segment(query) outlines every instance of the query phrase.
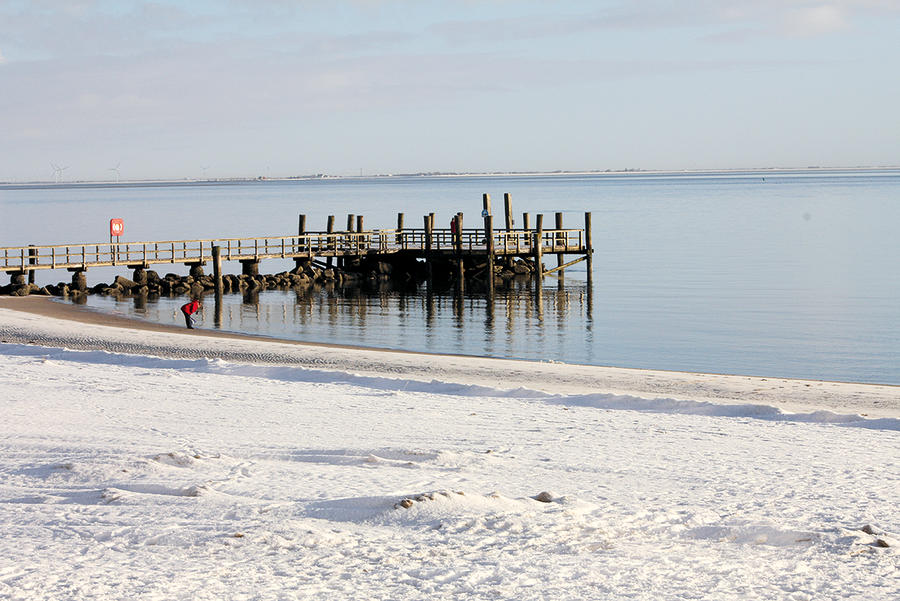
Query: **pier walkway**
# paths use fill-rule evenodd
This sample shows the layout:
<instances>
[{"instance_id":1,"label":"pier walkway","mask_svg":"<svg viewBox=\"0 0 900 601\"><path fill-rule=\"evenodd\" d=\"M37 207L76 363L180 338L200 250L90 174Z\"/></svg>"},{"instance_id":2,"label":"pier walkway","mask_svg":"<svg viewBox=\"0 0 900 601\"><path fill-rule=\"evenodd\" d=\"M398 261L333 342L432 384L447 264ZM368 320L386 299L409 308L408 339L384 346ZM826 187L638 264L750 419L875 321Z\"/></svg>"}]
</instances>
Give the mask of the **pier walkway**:
<instances>
[{"instance_id":1,"label":"pier walkway","mask_svg":"<svg viewBox=\"0 0 900 601\"><path fill-rule=\"evenodd\" d=\"M365 230L363 215L348 215L346 230L335 232L333 215L328 217L326 231L306 231L306 215L300 214L297 234L253 237L123 242L111 236L110 242L78 243L0 247L0 270L11 276L11 285L16 288L33 284L35 272L42 270L65 269L73 273L73 286L84 289L84 273L91 267L125 266L138 272L159 264L183 264L191 267L192 272L202 273L201 266L211 261L219 280L222 261L240 261L244 275L257 275L260 261L267 259L293 259L299 266L317 259L326 259L329 266L335 258L341 267L360 263L424 261L430 278L433 265L452 266L458 282L463 280L467 265L483 273L491 273L485 267L502 263L511 266L515 257L527 259L535 275L542 276L587 260L588 279L592 278L591 212L584 213L584 228L563 228L563 213L555 212L555 228L543 229L543 214L536 215L534 228L530 227L530 215L524 212L522 229L514 229L509 194L505 195L505 228L494 228L489 194L483 194L483 227L468 229L463 228L463 213L453 216L450 229L434 228L435 213L424 215L422 228L404 228L404 213L397 214L397 228ZM542 257L547 254L557 255L557 266L551 269L543 269ZM578 255L566 263L565 255ZM491 286L494 278L486 278Z\"/></svg>"}]
</instances>

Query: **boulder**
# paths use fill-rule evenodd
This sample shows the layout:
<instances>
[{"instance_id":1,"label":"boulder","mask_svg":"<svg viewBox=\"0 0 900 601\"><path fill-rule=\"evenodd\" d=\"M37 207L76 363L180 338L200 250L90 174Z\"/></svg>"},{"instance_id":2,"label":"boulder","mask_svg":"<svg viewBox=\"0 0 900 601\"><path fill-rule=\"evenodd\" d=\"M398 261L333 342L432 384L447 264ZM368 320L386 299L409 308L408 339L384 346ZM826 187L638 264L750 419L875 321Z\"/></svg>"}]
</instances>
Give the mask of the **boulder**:
<instances>
[{"instance_id":1,"label":"boulder","mask_svg":"<svg viewBox=\"0 0 900 601\"><path fill-rule=\"evenodd\" d=\"M118 286L123 290L130 290L138 285L135 281L126 278L122 276L116 276L113 285Z\"/></svg>"}]
</instances>

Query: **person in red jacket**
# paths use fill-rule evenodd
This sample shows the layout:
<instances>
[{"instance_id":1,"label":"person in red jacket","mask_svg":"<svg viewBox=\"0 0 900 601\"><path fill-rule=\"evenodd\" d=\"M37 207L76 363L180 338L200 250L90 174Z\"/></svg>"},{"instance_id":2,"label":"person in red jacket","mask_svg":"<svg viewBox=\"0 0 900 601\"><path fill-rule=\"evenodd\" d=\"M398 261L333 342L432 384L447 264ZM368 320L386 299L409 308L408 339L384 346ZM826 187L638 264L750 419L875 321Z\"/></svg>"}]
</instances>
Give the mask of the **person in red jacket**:
<instances>
[{"instance_id":1,"label":"person in red jacket","mask_svg":"<svg viewBox=\"0 0 900 601\"><path fill-rule=\"evenodd\" d=\"M181 310L185 318L186 326L189 329L193 329L194 320L193 315L199 311L201 304L198 298L194 298L189 302L182 306Z\"/></svg>"}]
</instances>

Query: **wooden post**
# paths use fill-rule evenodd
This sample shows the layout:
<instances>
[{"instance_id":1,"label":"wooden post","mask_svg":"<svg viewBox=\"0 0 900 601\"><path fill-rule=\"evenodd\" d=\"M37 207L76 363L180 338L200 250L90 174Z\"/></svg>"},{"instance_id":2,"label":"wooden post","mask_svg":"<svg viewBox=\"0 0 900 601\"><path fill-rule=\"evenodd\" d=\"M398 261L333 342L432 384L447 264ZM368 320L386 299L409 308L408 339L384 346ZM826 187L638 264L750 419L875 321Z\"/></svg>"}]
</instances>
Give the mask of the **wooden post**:
<instances>
[{"instance_id":1,"label":"wooden post","mask_svg":"<svg viewBox=\"0 0 900 601\"><path fill-rule=\"evenodd\" d=\"M424 242L425 250L426 274L428 282L430 283L432 278L432 266L431 257L432 243L433 221L433 214L424 216L424 222L425 238Z\"/></svg>"},{"instance_id":2,"label":"wooden post","mask_svg":"<svg viewBox=\"0 0 900 601\"><path fill-rule=\"evenodd\" d=\"M404 224L404 213L398 213L397 222L397 232L396 241L397 245L403 245L403 236L402 232Z\"/></svg>"},{"instance_id":3,"label":"wooden post","mask_svg":"<svg viewBox=\"0 0 900 601\"><path fill-rule=\"evenodd\" d=\"M357 215L356 232L360 234L365 231L364 228L364 220L363 215ZM356 248L358 253L361 248L366 248L367 246L366 241L360 235L356 239Z\"/></svg>"},{"instance_id":4,"label":"wooden post","mask_svg":"<svg viewBox=\"0 0 900 601\"><path fill-rule=\"evenodd\" d=\"M483 197L483 210L487 212L487 214L491 214L491 201L490 194L484 192Z\"/></svg>"},{"instance_id":5,"label":"wooden post","mask_svg":"<svg viewBox=\"0 0 900 601\"><path fill-rule=\"evenodd\" d=\"M298 252L306 252L306 246L302 240L302 238L306 231L306 214L300 214L298 220ZM301 260L299 258L295 258L295 263L298 267L301 263Z\"/></svg>"},{"instance_id":6,"label":"wooden post","mask_svg":"<svg viewBox=\"0 0 900 601\"><path fill-rule=\"evenodd\" d=\"M555 230L563 230L563 212L555 212ZM554 237L554 247L565 243L565 234L558 231ZM557 267L561 266L564 262L564 255L561 251L556 253L557 259ZM558 272L561 279L564 275L564 269L559 269Z\"/></svg>"},{"instance_id":7,"label":"wooden post","mask_svg":"<svg viewBox=\"0 0 900 601\"><path fill-rule=\"evenodd\" d=\"M526 212L524 213L523 214L523 230L528 231L526 230L530 230L530 214Z\"/></svg>"},{"instance_id":8,"label":"wooden post","mask_svg":"<svg viewBox=\"0 0 900 601\"><path fill-rule=\"evenodd\" d=\"M37 249L32 246L34 245L29 245L28 253L29 259L28 261L29 265L35 265L37 261ZM35 269L28 270L28 284L35 284Z\"/></svg>"},{"instance_id":9,"label":"wooden post","mask_svg":"<svg viewBox=\"0 0 900 601\"><path fill-rule=\"evenodd\" d=\"M587 269L587 278L589 286L592 282L592 256L593 252L591 236L591 212L585 212L585 245Z\"/></svg>"},{"instance_id":10,"label":"wooden post","mask_svg":"<svg viewBox=\"0 0 900 601\"><path fill-rule=\"evenodd\" d=\"M536 217L536 228L533 236L533 249L535 265L535 277L539 279L543 278L542 259L542 247L543 225L543 214L538 214Z\"/></svg>"},{"instance_id":11,"label":"wooden post","mask_svg":"<svg viewBox=\"0 0 900 601\"><path fill-rule=\"evenodd\" d=\"M463 213L459 212L456 216L456 243L457 265L458 288L461 294L464 289L464 283L465 271L463 255L462 253L463 249L462 235L463 229Z\"/></svg>"},{"instance_id":12,"label":"wooden post","mask_svg":"<svg viewBox=\"0 0 900 601\"><path fill-rule=\"evenodd\" d=\"M493 232L493 226L492 215L488 214L485 218L485 235L487 256L486 273L486 279L488 286L489 303L493 303L494 289L494 255Z\"/></svg>"},{"instance_id":13,"label":"wooden post","mask_svg":"<svg viewBox=\"0 0 900 601\"><path fill-rule=\"evenodd\" d=\"M354 230L354 226L355 216L352 214L348 214L346 231L349 232L353 232Z\"/></svg>"},{"instance_id":14,"label":"wooden post","mask_svg":"<svg viewBox=\"0 0 900 601\"><path fill-rule=\"evenodd\" d=\"M221 247L217 245L212 245L212 255L214 279L214 290L216 295L220 296L223 291L222 264L221 255Z\"/></svg>"},{"instance_id":15,"label":"wooden post","mask_svg":"<svg viewBox=\"0 0 900 601\"><path fill-rule=\"evenodd\" d=\"M335 219L334 215L329 215L327 219L326 232L331 235L334 231L334 227ZM326 247L330 250L335 250L336 246L333 238L329 236L327 239L328 241ZM333 262L333 257L328 255L327 260L327 268L332 268Z\"/></svg>"},{"instance_id":16,"label":"wooden post","mask_svg":"<svg viewBox=\"0 0 900 601\"><path fill-rule=\"evenodd\" d=\"M504 201L505 223L505 227L507 231L511 231L514 225L513 220L512 212L511 195L510 193L504 193Z\"/></svg>"}]
</instances>

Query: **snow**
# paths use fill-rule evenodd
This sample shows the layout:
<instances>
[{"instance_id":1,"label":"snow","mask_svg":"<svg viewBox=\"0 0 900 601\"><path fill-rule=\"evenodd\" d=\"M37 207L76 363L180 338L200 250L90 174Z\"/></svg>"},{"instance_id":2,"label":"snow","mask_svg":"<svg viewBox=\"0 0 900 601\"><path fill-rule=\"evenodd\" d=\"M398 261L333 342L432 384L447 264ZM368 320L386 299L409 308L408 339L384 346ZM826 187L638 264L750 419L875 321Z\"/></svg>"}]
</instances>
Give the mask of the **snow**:
<instances>
[{"instance_id":1,"label":"snow","mask_svg":"<svg viewBox=\"0 0 900 601\"><path fill-rule=\"evenodd\" d=\"M581 384L557 391L528 386L530 380L492 372L515 364L519 370L544 369L562 381L587 377L575 366L326 349L89 326L0 310L0 336L7 341L29 336L41 345L6 342L0 346L0 599L591 599L897 599L900 593L897 547L900 543L900 412L896 388L792 382L778 384L804 395L801 403L755 391L760 381L740 380L722 403L711 397L708 377L674 375L653 385L679 394L654 397ZM127 345L169 349L169 356L156 356ZM690 380L696 382L696 398L686 398ZM814 407L816 388L828 402ZM319 361L300 360L312 351ZM852 410L839 410L841 396Z\"/></svg>"}]
</instances>

